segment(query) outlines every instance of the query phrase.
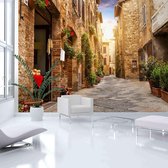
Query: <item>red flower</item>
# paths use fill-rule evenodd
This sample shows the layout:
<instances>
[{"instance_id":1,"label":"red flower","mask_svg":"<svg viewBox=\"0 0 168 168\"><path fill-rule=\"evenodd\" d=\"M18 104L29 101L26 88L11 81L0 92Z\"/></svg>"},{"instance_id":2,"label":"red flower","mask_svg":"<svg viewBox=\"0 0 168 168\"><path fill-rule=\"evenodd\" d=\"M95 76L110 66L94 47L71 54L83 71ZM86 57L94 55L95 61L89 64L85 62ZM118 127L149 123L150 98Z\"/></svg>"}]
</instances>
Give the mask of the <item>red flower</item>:
<instances>
[{"instance_id":1,"label":"red flower","mask_svg":"<svg viewBox=\"0 0 168 168\"><path fill-rule=\"evenodd\" d=\"M42 84L43 80L44 77L41 75L33 75L35 81L38 87L40 88L41 84Z\"/></svg>"},{"instance_id":2,"label":"red flower","mask_svg":"<svg viewBox=\"0 0 168 168\"><path fill-rule=\"evenodd\" d=\"M45 0L46 6L48 6L49 0Z\"/></svg>"},{"instance_id":3,"label":"red flower","mask_svg":"<svg viewBox=\"0 0 168 168\"><path fill-rule=\"evenodd\" d=\"M71 31L70 34L70 36L74 36L75 35L74 31Z\"/></svg>"}]
</instances>

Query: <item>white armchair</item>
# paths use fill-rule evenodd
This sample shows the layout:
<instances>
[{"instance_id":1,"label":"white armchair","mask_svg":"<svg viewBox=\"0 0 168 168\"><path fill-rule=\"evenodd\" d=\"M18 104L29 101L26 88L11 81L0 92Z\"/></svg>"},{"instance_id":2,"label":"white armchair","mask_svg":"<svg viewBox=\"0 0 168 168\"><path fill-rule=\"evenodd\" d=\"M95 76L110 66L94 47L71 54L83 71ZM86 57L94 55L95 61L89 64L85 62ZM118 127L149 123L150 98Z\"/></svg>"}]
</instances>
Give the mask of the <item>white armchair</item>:
<instances>
[{"instance_id":1,"label":"white armchair","mask_svg":"<svg viewBox=\"0 0 168 168\"><path fill-rule=\"evenodd\" d=\"M79 115L90 114L91 118L92 117L93 111L93 98L83 97L79 95L63 95L60 97L58 97L57 102L57 110L59 114L60 119L61 117L61 115L67 116L67 117L71 118L71 116Z\"/></svg>"}]
</instances>

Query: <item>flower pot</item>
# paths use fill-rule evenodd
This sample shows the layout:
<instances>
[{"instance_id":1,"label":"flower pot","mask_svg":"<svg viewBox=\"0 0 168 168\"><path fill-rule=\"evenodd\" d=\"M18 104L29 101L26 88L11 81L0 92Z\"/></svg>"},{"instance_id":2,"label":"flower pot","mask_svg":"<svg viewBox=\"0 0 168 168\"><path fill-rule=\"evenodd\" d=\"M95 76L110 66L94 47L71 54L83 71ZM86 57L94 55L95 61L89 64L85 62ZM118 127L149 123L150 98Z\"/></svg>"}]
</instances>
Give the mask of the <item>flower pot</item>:
<instances>
[{"instance_id":1,"label":"flower pot","mask_svg":"<svg viewBox=\"0 0 168 168\"><path fill-rule=\"evenodd\" d=\"M168 92L167 91L161 90L161 98L168 103Z\"/></svg>"},{"instance_id":2,"label":"flower pot","mask_svg":"<svg viewBox=\"0 0 168 168\"><path fill-rule=\"evenodd\" d=\"M42 121L43 117L44 110L43 106L37 107L32 107L31 105L30 110L30 116L32 121Z\"/></svg>"},{"instance_id":3,"label":"flower pot","mask_svg":"<svg viewBox=\"0 0 168 168\"><path fill-rule=\"evenodd\" d=\"M159 88L152 87L152 93L154 96L161 97L161 89Z\"/></svg>"},{"instance_id":4,"label":"flower pot","mask_svg":"<svg viewBox=\"0 0 168 168\"><path fill-rule=\"evenodd\" d=\"M148 80L151 91L152 94L152 90L153 82L152 80Z\"/></svg>"}]
</instances>

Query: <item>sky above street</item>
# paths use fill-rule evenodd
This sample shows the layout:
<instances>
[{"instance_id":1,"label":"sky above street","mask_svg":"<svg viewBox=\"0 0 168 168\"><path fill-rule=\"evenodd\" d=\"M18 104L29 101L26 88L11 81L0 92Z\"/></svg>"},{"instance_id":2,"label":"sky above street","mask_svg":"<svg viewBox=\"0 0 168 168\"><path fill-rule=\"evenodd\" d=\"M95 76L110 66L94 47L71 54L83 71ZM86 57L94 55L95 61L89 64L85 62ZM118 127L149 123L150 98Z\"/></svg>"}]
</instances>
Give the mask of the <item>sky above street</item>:
<instances>
[{"instance_id":1,"label":"sky above street","mask_svg":"<svg viewBox=\"0 0 168 168\"><path fill-rule=\"evenodd\" d=\"M101 4L99 6L99 11L101 11L103 16L103 22L102 27L105 40L106 39L114 38L113 37L113 28L116 24L116 21L114 17L114 7L117 1L118 0L101 0Z\"/></svg>"}]
</instances>

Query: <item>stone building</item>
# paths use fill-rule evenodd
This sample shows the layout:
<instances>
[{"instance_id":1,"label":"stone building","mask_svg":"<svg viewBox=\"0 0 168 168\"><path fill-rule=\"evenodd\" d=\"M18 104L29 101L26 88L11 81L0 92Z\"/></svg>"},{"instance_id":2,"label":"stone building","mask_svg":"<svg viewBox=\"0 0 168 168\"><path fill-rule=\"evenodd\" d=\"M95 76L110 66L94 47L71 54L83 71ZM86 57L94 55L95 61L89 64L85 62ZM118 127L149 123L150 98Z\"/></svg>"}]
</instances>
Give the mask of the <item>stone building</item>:
<instances>
[{"instance_id":1,"label":"stone building","mask_svg":"<svg viewBox=\"0 0 168 168\"><path fill-rule=\"evenodd\" d=\"M97 14L97 23L96 21L97 34L94 38L96 48L95 49L96 55L94 61L94 63L95 71L100 70L102 66L102 58L103 60L102 55L102 41L103 33L101 25L103 22L103 20L102 13L98 11Z\"/></svg>"},{"instance_id":2,"label":"stone building","mask_svg":"<svg viewBox=\"0 0 168 168\"><path fill-rule=\"evenodd\" d=\"M109 75L114 74L115 66L115 40L113 39L107 39L109 40L103 39L102 47L103 63L103 71L105 75Z\"/></svg>"},{"instance_id":3,"label":"stone building","mask_svg":"<svg viewBox=\"0 0 168 168\"><path fill-rule=\"evenodd\" d=\"M154 0L153 1L149 0L140 0L139 3L139 25L140 29L139 44L139 51L138 49L139 57L139 62L144 61L146 61L149 57L150 56L154 56L164 61L168 60L167 54L168 55L167 43L168 41L168 16L167 12L168 8L168 1L166 0L162 0L158 1ZM140 80L143 79L143 75L141 75L141 69L140 71Z\"/></svg>"},{"instance_id":4,"label":"stone building","mask_svg":"<svg viewBox=\"0 0 168 168\"><path fill-rule=\"evenodd\" d=\"M140 66L141 61L146 61L149 56L154 56L167 62L168 58L167 56L168 54L168 49L167 45L168 41L168 12L167 14L168 7L168 0L138 0L140 1L134 0L119 0L117 5L115 7L115 16L118 17L118 24L117 28L115 32L116 38L116 68L117 76L127 78L125 77L134 78L143 78L143 74L142 76Z\"/></svg>"},{"instance_id":5,"label":"stone building","mask_svg":"<svg viewBox=\"0 0 168 168\"><path fill-rule=\"evenodd\" d=\"M156 1L158 0L153 0L153 14L151 18L152 22L152 26L153 40L152 38L153 44L153 52L154 56L155 56L164 60L164 61L168 61L168 11L168 0L162 0Z\"/></svg>"},{"instance_id":6,"label":"stone building","mask_svg":"<svg viewBox=\"0 0 168 168\"><path fill-rule=\"evenodd\" d=\"M153 43L152 38L153 40L153 35L151 29L152 27L151 18L153 14L153 4L151 0L140 0L139 3L139 48L138 52L139 56L139 63L147 61L148 57L154 55L153 48ZM139 66L139 79L142 80L144 79L143 71L141 71L141 66Z\"/></svg>"},{"instance_id":7,"label":"stone building","mask_svg":"<svg viewBox=\"0 0 168 168\"><path fill-rule=\"evenodd\" d=\"M138 0L118 0L118 2L116 6L115 7L115 17L118 17L118 24L116 32L116 46L117 44L116 51L116 57L117 55L116 61L116 65L119 67L115 67L119 77L128 78L138 78L139 74L138 59L139 39L139 21L138 4Z\"/></svg>"},{"instance_id":8,"label":"stone building","mask_svg":"<svg viewBox=\"0 0 168 168\"><path fill-rule=\"evenodd\" d=\"M103 71L105 75L109 75L109 63L110 59L109 54L109 42L105 41L107 42L103 41L102 45L102 49L103 61Z\"/></svg>"},{"instance_id":9,"label":"stone building","mask_svg":"<svg viewBox=\"0 0 168 168\"><path fill-rule=\"evenodd\" d=\"M109 66L109 73L111 74L115 74L115 37L113 37L113 38L109 40L109 51L110 55Z\"/></svg>"},{"instance_id":10,"label":"stone building","mask_svg":"<svg viewBox=\"0 0 168 168\"><path fill-rule=\"evenodd\" d=\"M95 37L90 35L89 37L90 41L94 54L96 54L97 50L97 41L95 40L97 35L97 30L98 28L96 23L97 19L97 7L100 2L99 0L46 0L46 7L42 8L37 5L35 5L33 0L26 1L20 1L19 8L19 54L27 61L28 65L32 68L40 69L43 76L49 69L55 60L60 60L60 50L61 48L65 50L65 42L67 42L69 48L74 49L75 53L81 52L81 37L83 33L89 33L89 26L93 26L95 30ZM76 58L70 59L71 56L65 52L65 61L63 61L52 71L52 75L55 76L59 73L61 75L61 79L52 84L49 89L53 87L63 85L70 88L74 90L80 89L84 82L85 76L83 72L83 67L84 63L79 63ZM20 65L19 68L19 83L25 84L32 88L31 84L28 80L24 75L25 74ZM48 96L47 101L52 100L56 100L57 94L55 93L51 93L53 94ZM20 92L20 99L24 98L23 92Z\"/></svg>"}]
</instances>

